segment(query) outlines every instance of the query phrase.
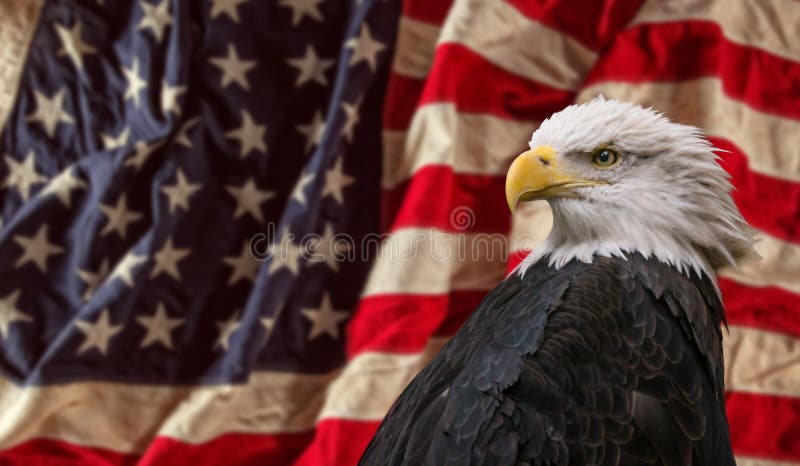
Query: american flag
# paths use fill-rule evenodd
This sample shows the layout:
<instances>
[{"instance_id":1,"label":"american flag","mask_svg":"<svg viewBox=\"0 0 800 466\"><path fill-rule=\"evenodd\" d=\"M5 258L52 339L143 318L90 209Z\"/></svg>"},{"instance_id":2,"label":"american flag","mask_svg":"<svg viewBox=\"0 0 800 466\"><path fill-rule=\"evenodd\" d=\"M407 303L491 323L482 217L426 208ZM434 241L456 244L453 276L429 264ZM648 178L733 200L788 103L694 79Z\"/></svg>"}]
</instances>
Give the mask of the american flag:
<instances>
[{"instance_id":1,"label":"american flag","mask_svg":"<svg viewBox=\"0 0 800 466\"><path fill-rule=\"evenodd\" d=\"M543 118L569 104L600 94L653 106L677 121L704 127L734 179L737 205L763 238L757 247L764 260L719 273L730 325L725 345L728 414L738 463L747 466L800 465L800 9L798 1L605 0L0 0L0 350L0 464L65 465L259 464L353 465L401 389L460 325L481 298L548 231L548 208L535 203L511 221L503 195L504 171Z\"/></svg>"}]
</instances>

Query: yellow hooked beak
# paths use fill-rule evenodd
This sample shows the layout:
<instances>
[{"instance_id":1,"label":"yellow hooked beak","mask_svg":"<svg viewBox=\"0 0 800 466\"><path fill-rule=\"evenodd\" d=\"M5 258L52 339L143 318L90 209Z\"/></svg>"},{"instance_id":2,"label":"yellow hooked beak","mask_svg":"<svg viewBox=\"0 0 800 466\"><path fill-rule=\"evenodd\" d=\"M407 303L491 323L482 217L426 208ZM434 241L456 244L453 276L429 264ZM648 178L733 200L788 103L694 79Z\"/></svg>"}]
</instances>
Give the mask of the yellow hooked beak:
<instances>
[{"instance_id":1,"label":"yellow hooked beak","mask_svg":"<svg viewBox=\"0 0 800 466\"><path fill-rule=\"evenodd\" d=\"M517 204L521 202L558 197L579 197L570 191L573 187L595 185L604 183L597 181L575 178L558 170L557 161L557 155L553 147L546 145L539 145L530 150L523 153L514 160L509 169L506 180L506 195L508 204L512 214L515 213Z\"/></svg>"}]
</instances>

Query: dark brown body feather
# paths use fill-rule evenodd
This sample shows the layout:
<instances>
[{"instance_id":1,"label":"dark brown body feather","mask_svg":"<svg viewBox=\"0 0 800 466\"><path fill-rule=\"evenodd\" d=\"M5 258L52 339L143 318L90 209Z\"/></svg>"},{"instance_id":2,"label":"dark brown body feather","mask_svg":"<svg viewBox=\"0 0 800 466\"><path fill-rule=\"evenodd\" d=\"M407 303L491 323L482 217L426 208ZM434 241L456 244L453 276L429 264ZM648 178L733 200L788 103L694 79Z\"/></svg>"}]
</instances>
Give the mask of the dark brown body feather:
<instances>
[{"instance_id":1,"label":"dark brown body feather","mask_svg":"<svg viewBox=\"0 0 800 466\"><path fill-rule=\"evenodd\" d=\"M489 293L462 328L398 398L362 458L361 465L662 465L667 466L734 465L724 408L721 334L722 308L709 278L683 275L674 268L636 254L625 259L597 257L591 265L574 261L557 270L546 266L546 259L530 268L523 279L514 274Z\"/></svg>"}]
</instances>

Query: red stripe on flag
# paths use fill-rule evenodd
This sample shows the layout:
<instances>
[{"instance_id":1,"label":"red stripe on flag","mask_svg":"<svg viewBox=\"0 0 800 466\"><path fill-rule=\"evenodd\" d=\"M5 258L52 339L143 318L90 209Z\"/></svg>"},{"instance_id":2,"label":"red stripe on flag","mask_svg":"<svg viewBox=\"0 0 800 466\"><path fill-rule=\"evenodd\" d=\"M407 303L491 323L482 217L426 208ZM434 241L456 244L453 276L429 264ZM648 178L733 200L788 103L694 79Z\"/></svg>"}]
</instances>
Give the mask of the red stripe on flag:
<instances>
[{"instance_id":1,"label":"red stripe on flag","mask_svg":"<svg viewBox=\"0 0 800 466\"><path fill-rule=\"evenodd\" d=\"M338 419L326 419L319 422L315 439L295 464L295 466L352 466L357 464L361 456L377 430L380 422L374 421L362 421Z\"/></svg>"},{"instance_id":2,"label":"red stripe on flag","mask_svg":"<svg viewBox=\"0 0 800 466\"><path fill-rule=\"evenodd\" d=\"M785 397L736 392L726 393L726 408L730 427L732 443L735 453L739 455L759 457L785 461L800 461L800 402L800 398Z\"/></svg>"},{"instance_id":3,"label":"red stripe on flag","mask_svg":"<svg viewBox=\"0 0 800 466\"><path fill-rule=\"evenodd\" d=\"M313 437L313 432L304 432L300 433L258 434L233 433L224 435L200 444L192 444L165 437L158 437L149 447L137 466L153 466L187 464L195 466L214 466L226 464L252 466L291 464L307 448Z\"/></svg>"},{"instance_id":4,"label":"red stripe on flag","mask_svg":"<svg viewBox=\"0 0 800 466\"><path fill-rule=\"evenodd\" d=\"M382 200L382 214L386 220L391 221L391 230L409 227L433 227L447 231L468 233L472 232L499 233L507 233L511 226L511 216L505 205L504 178L490 175L460 175L453 173L452 166L430 165L418 170L410 180L384 192ZM466 224L454 223L450 216L466 207L470 209L470 221Z\"/></svg>"},{"instance_id":5,"label":"red stripe on flag","mask_svg":"<svg viewBox=\"0 0 800 466\"><path fill-rule=\"evenodd\" d=\"M405 0L403 3L403 15L413 19L439 25L443 24L451 7L454 0Z\"/></svg>"},{"instance_id":6,"label":"red stripe on flag","mask_svg":"<svg viewBox=\"0 0 800 466\"><path fill-rule=\"evenodd\" d=\"M526 16L559 31L567 34L594 50L599 50L630 22L643 4L645 0L573 0L569 1L557 0L532 1L526 0L506 0Z\"/></svg>"},{"instance_id":7,"label":"red stripe on flag","mask_svg":"<svg viewBox=\"0 0 800 466\"><path fill-rule=\"evenodd\" d=\"M134 454L124 454L105 449L80 446L57 440L45 439L34 439L0 452L0 465L48 466L128 466L136 465L141 456Z\"/></svg>"},{"instance_id":8,"label":"red stripe on flag","mask_svg":"<svg viewBox=\"0 0 800 466\"><path fill-rule=\"evenodd\" d=\"M721 290L729 324L747 326L791 335L800 338L800 295L795 294L777 287L766 287L758 288L745 285L723 277L718 281Z\"/></svg>"},{"instance_id":9,"label":"red stripe on flag","mask_svg":"<svg viewBox=\"0 0 800 466\"><path fill-rule=\"evenodd\" d=\"M266 434L227 434L204 443L192 444L165 437L157 437L149 444L145 454L125 454L104 449L77 445L54 439L34 439L0 452L0 464L9 464L31 466L127 466L131 465L146 466L189 464L196 466L216 466L222 464L233 464L245 466L256 466L266 464L290 464L302 453L312 439L313 432L298 433Z\"/></svg>"},{"instance_id":10,"label":"red stripe on flag","mask_svg":"<svg viewBox=\"0 0 800 466\"><path fill-rule=\"evenodd\" d=\"M378 351L396 353L416 353L424 350L431 336L452 336L472 312L486 293L482 290L452 290L449 295L383 295L369 296L362 299L352 321L348 326L347 351L349 359L365 351Z\"/></svg>"},{"instance_id":11,"label":"red stripe on flag","mask_svg":"<svg viewBox=\"0 0 800 466\"><path fill-rule=\"evenodd\" d=\"M425 84L423 80L402 75L392 72L389 77L383 112L383 119L382 123L384 128L392 130L406 130L409 126L417 106Z\"/></svg>"},{"instance_id":12,"label":"red stripe on flag","mask_svg":"<svg viewBox=\"0 0 800 466\"><path fill-rule=\"evenodd\" d=\"M484 59L481 55L460 44L448 43L439 46L427 81L394 73L390 75L383 116L384 129L403 130L408 128L414 113L418 107L428 103L441 102L454 102L459 111L489 113L500 117L527 120L541 120L573 102L575 97L573 92L553 88L513 74Z\"/></svg>"},{"instance_id":13,"label":"red stripe on flag","mask_svg":"<svg viewBox=\"0 0 800 466\"><path fill-rule=\"evenodd\" d=\"M598 61L587 78L587 85L602 81L619 81L636 83L685 80L708 76L717 76L721 78L724 91L730 96L762 111L793 118L800 118L800 63L770 53L762 49L732 42L726 39L720 26L710 21L688 20L670 23L645 24L633 27L619 34L609 49Z\"/></svg>"},{"instance_id":14,"label":"red stripe on flag","mask_svg":"<svg viewBox=\"0 0 800 466\"><path fill-rule=\"evenodd\" d=\"M363 297L347 329L346 350L349 359L365 351L387 351L395 353L414 353L422 351L430 337L444 320L450 298L446 295L416 295L394 294Z\"/></svg>"},{"instance_id":15,"label":"red stripe on flag","mask_svg":"<svg viewBox=\"0 0 800 466\"><path fill-rule=\"evenodd\" d=\"M573 92L553 88L537 82L516 75L484 59L481 55L462 45L453 43L446 43L439 46L420 101L420 105L435 102L453 102L460 112L475 112L488 113L505 118L523 120L541 120L573 102L575 97Z\"/></svg>"}]
</instances>

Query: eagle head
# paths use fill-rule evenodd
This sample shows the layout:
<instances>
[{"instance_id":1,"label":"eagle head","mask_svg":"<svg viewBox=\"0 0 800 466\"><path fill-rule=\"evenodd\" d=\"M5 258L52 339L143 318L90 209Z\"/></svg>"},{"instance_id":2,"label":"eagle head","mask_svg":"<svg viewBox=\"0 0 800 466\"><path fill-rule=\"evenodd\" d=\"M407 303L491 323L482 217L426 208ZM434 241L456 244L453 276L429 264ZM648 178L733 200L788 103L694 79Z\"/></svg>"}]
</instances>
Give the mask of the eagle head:
<instances>
[{"instance_id":1,"label":"eagle head","mask_svg":"<svg viewBox=\"0 0 800 466\"><path fill-rule=\"evenodd\" d=\"M506 197L513 213L520 201L547 200L553 215L553 227L546 241L532 252L519 267L520 274L545 255L556 268L575 258L589 263L595 255L622 256L627 252L638 252L647 257L653 256L684 271L693 270L711 275L713 268L736 263L753 254L753 232L730 197L732 187L728 175L720 166L710 144L698 128L671 122L662 114L648 108L600 97L583 104L570 106L546 119L532 135L529 150L518 156L510 166L506 181Z\"/></svg>"}]
</instances>

